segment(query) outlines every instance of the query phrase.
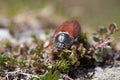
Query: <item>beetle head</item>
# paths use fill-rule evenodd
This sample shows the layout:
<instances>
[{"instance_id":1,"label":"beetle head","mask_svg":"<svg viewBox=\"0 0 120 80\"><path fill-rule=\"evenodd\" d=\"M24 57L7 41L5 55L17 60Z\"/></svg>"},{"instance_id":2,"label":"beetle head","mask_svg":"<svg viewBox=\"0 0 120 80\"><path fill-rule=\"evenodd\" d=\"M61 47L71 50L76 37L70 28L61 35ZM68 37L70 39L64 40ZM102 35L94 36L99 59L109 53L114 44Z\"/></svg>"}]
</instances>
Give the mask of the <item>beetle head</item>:
<instances>
[{"instance_id":1,"label":"beetle head","mask_svg":"<svg viewBox=\"0 0 120 80\"><path fill-rule=\"evenodd\" d=\"M69 35L69 34L62 32L55 37L55 42L54 40L55 45L58 50L61 50L65 48L70 47L70 46L73 42L73 40Z\"/></svg>"}]
</instances>

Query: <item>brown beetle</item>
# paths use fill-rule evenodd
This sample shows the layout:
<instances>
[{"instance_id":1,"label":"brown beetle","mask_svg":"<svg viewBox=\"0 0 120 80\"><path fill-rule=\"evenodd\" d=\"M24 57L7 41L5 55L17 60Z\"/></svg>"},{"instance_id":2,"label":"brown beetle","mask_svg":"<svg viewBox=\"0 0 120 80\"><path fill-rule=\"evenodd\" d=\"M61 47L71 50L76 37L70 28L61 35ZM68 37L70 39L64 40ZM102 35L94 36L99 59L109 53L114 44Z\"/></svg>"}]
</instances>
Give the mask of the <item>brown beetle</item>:
<instances>
[{"instance_id":1,"label":"brown beetle","mask_svg":"<svg viewBox=\"0 0 120 80\"><path fill-rule=\"evenodd\" d=\"M81 28L80 24L76 21L67 21L63 23L55 32L53 36L54 40L53 39L55 47L59 50L61 50L69 47L74 43L75 39L79 37L81 32Z\"/></svg>"}]
</instances>

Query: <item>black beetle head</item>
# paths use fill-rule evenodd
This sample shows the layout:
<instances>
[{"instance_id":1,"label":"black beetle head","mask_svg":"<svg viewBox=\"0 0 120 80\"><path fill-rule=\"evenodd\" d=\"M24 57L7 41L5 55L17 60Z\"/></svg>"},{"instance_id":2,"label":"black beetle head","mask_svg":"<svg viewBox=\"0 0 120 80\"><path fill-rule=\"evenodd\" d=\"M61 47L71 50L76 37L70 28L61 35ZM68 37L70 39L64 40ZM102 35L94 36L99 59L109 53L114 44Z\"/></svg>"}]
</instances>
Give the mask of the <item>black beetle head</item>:
<instances>
[{"instance_id":1,"label":"black beetle head","mask_svg":"<svg viewBox=\"0 0 120 80\"><path fill-rule=\"evenodd\" d=\"M57 49L60 50L64 49L64 48L68 47L73 43L73 39L66 33L61 33L57 35L54 42Z\"/></svg>"}]
</instances>

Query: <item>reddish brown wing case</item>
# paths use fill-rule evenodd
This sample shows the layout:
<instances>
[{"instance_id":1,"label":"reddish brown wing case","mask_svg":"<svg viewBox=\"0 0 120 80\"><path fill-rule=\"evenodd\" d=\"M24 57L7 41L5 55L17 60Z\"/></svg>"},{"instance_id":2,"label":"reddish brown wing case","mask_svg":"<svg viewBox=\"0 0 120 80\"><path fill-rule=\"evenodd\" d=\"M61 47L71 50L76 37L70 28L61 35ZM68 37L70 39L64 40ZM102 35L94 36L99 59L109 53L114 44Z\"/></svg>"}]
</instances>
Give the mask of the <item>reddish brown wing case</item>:
<instances>
[{"instance_id":1,"label":"reddish brown wing case","mask_svg":"<svg viewBox=\"0 0 120 80\"><path fill-rule=\"evenodd\" d=\"M67 21L63 23L55 32L53 36L55 38L56 37L58 33L64 31L69 33L67 34L71 35L69 36L75 39L76 38L80 35L81 31L81 27L79 23L76 21Z\"/></svg>"}]
</instances>

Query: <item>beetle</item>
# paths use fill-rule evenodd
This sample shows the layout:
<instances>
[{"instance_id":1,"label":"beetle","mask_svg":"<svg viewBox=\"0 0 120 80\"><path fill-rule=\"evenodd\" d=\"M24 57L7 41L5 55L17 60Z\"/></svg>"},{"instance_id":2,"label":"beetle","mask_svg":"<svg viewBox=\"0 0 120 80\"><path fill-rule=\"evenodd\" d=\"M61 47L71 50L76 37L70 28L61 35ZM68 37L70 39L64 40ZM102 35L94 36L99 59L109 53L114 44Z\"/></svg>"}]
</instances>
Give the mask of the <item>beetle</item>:
<instances>
[{"instance_id":1,"label":"beetle","mask_svg":"<svg viewBox=\"0 0 120 80\"><path fill-rule=\"evenodd\" d=\"M69 48L75 41L80 35L81 31L81 27L79 23L76 21L67 21L65 22L59 27L58 28L53 35L53 42L55 46L57 49L58 50L62 50L66 48Z\"/></svg>"}]
</instances>

